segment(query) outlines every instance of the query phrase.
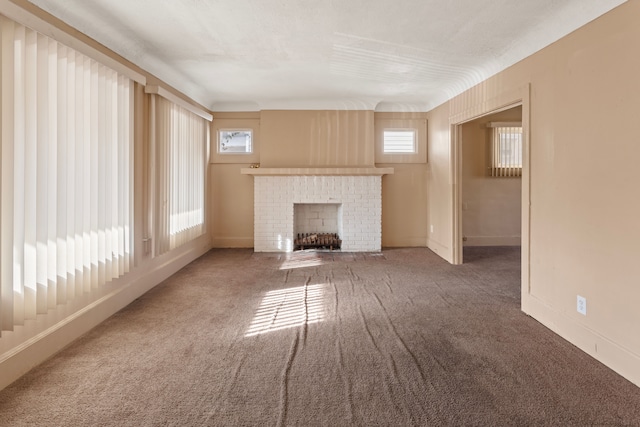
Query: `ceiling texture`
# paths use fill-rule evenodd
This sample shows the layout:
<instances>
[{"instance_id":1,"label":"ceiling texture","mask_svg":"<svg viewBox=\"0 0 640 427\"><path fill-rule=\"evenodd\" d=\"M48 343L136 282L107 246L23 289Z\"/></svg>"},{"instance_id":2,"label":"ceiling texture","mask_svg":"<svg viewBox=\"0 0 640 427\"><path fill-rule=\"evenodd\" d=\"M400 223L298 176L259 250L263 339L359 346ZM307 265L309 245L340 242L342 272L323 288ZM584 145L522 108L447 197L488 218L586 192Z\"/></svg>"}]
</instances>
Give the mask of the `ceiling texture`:
<instances>
[{"instance_id":1,"label":"ceiling texture","mask_svg":"<svg viewBox=\"0 0 640 427\"><path fill-rule=\"evenodd\" d=\"M213 111L254 111L268 109L360 109L383 111L428 111L456 95L548 45L617 6L626 0L198 0L30 0L31 2L96 40Z\"/></svg>"}]
</instances>

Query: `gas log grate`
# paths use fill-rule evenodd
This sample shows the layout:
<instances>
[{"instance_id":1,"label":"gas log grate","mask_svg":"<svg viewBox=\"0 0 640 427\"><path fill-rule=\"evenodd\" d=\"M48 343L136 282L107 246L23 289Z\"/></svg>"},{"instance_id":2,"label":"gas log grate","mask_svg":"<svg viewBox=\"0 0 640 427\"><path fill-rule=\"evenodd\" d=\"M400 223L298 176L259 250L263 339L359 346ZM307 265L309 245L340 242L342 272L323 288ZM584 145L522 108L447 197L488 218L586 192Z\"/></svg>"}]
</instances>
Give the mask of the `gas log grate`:
<instances>
[{"instance_id":1,"label":"gas log grate","mask_svg":"<svg viewBox=\"0 0 640 427\"><path fill-rule=\"evenodd\" d=\"M337 233L299 233L294 241L294 250L315 249L322 249L337 250L341 248L342 239L341 241Z\"/></svg>"}]
</instances>

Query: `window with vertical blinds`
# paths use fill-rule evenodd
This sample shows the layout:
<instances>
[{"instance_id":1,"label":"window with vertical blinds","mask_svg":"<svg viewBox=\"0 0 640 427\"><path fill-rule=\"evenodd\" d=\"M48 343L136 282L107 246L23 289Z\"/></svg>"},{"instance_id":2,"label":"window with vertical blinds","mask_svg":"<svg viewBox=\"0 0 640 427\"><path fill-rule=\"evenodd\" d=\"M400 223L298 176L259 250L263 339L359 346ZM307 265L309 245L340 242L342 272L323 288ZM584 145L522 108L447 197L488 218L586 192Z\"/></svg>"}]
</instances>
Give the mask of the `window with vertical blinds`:
<instances>
[{"instance_id":1,"label":"window with vertical blinds","mask_svg":"<svg viewBox=\"0 0 640 427\"><path fill-rule=\"evenodd\" d=\"M509 123L490 123L489 126L492 127L492 156L490 169L491 171L491 176L498 177L513 177L522 175L522 152L523 148L522 141L522 128L520 123L511 124Z\"/></svg>"},{"instance_id":2,"label":"window with vertical blinds","mask_svg":"<svg viewBox=\"0 0 640 427\"><path fill-rule=\"evenodd\" d=\"M133 216L132 165L133 81L84 55L0 15L1 81L1 133L0 256L0 329L8 330L94 290L129 271L132 261L132 230Z\"/></svg>"},{"instance_id":3,"label":"window with vertical blinds","mask_svg":"<svg viewBox=\"0 0 640 427\"><path fill-rule=\"evenodd\" d=\"M157 94L151 94L151 151L153 167L151 181L154 188L152 192L154 211L153 240L154 255L159 255L184 244L204 234L205 202L205 169L207 162L209 135L208 121L199 115Z\"/></svg>"}]
</instances>

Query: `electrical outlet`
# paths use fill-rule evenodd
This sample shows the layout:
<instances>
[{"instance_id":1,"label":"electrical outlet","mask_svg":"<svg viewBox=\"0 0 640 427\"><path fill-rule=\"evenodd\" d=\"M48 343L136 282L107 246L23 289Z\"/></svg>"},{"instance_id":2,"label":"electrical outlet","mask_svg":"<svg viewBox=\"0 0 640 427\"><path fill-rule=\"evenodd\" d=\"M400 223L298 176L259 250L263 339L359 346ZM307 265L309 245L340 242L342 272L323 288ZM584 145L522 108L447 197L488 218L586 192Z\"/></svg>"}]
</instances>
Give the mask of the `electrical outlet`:
<instances>
[{"instance_id":1,"label":"electrical outlet","mask_svg":"<svg viewBox=\"0 0 640 427\"><path fill-rule=\"evenodd\" d=\"M577 312L586 316L587 312L587 302L586 298L579 295L577 297Z\"/></svg>"},{"instance_id":2,"label":"electrical outlet","mask_svg":"<svg viewBox=\"0 0 640 427\"><path fill-rule=\"evenodd\" d=\"M433 233L434 231L434 227L432 223L430 226L430 232Z\"/></svg>"}]
</instances>

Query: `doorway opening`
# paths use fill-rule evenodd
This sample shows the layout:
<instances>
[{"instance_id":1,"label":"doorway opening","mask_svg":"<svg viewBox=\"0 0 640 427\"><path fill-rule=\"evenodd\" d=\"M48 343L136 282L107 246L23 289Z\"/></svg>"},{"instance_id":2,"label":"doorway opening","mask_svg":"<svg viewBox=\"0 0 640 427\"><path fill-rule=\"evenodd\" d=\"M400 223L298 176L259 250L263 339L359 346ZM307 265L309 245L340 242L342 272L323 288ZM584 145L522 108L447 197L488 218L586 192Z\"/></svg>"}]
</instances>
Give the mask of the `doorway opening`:
<instances>
[{"instance_id":1,"label":"doorway opening","mask_svg":"<svg viewBox=\"0 0 640 427\"><path fill-rule=\"evenodd\" d=\"M510 104L463 119L451 125L453 174L455 181L453 189L453 264L463 264L463 248L477 246L519 246L523 249L522 258L523 279L528 270L529 212L529 180L528 103L527 99L515 101ZM493 128L497 126L521 127L520 154L519 172L501 176L495 173L494 133Z\"/></svg>"},{"instance_id":2,"label":"doorway opening","mask_svg":"<svg viewBox=\"0 0 640 427\"><path fill-rule=\"evenodd\" d=\"M520 115L522 131L522 162L520 184L520 216L519 220L520 228L520 274L521 308L526 311L530 293L530 150L529 138L530 90L529 85L525 85L515 90L506 92L481 104L473 106L450 118L450 123L452 147L451 153L452 181L452 204L453 218L451 263L456 264L463 264L463 250L472 233L468 217L472 214L472 201L465 199L463 206L464 186L468 184L463 174L465 152L463 146L465 135L465 125L479 119L491 121L490 116L499 117L498 114L507 114ZM491 239L479 235L481 243L491 243ZM511 244L517 241L517 236L511 236ZM481 227L487 227L487 222L480 222ZM504 245L505 241L498 238L497 242ZM518 221L517 215L510 220Z\"/></svg>"},{"instance_id":3,"label":"doorway opening","mask_svg":"<svg viewBox=\"0 0 640 427\"><path fill-rule=\"evenodd\" d=\"M460 125L461 159L460 181L461 191L461 206L462 248L484 246L521 246L522 190L521 162L522 156L521 144L522 106L518 105L508 109L486 115L464 123ZM512 164L508 169L499 167L506 162Z\"/></svg>"}]
</instances>

